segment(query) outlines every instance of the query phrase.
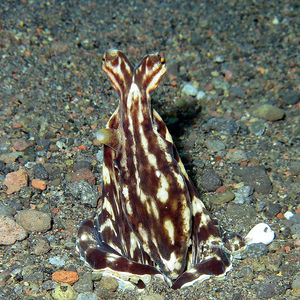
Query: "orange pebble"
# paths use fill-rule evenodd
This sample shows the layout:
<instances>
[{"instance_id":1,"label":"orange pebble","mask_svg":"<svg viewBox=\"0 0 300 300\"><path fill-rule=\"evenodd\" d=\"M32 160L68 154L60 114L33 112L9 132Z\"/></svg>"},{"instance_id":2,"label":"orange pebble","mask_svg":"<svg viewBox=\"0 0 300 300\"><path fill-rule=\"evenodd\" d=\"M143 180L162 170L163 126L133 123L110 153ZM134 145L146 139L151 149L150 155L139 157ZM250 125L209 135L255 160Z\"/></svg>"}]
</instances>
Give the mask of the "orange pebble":
<instances>
[{"instance_id":1,"label":"orange pebble","mask_svg":"<svg viewBox=\"0 0 300 300\"><path fill-rule=\"evenodd\" d=\"M53 210L52 208L52 213L58 213L59 211L59 209L58 208L54 208Z\"/></svg>"},{"instance_id":2,"label":"orange pebble","mask_svg":"<svg viewBox=\"0 0 300 300\"><path fill-rule=\"evenodd\" d=\"M78 149L82 150L86 150L88 148L84 145L80 145L79 144Z\"/></svg>"},{"instance_id":3,"label":"orange pebble","mask_svg":"<svg viewBox=\"0 0 300 300\"><path fill-rule=\"evenodd\" d=\"M22 128L22 124L21 124L17 122L13 122L13 125L12 123L13 128L19 129L17 128Z\"/></svg>"},{"instance_id":4,"label":"orange pebble","mask_svg":"<svg viewBox=\"0 0 300 300\"><path fill-rule=\"evenodd\" d=\"M265 73L265 69L261 67L259 67L258 70L262 75Z\"/></svg>"},{"instance_id":5,"label":"orange pebble","mask_svg":"<svg viewBox=\"0 0 300 300\"><path fill-rule=\"evenodd\" d=\"M283 214L281 212L276 215L276 216L278 219L282 219L283 218Z\"/></svg>"},{"instance_id":6,"label":"orange pebble","mask_svg":"<svg viewBox=\"0 0 300 300\"><path fill-rule=\"evenodd\" d=\"M32 185L33 187L38 189L41 190L45 190L47 186L46 182L43 180L37 179L33 179L32 181Z\"/></svg>"},{"instance_id":7,"label":"orange pebble","mask_svg":"<svg viewBox=\"0 0 300 300\"><path fill-rule=\"evenodd\" d=\"M8 187L7 191L6 192L7 194L11 194L15 192L20 190L23 186L24 187L28 185L28 175L24 170L20 169L20 170L13 172L7 174L3 183Z\"/></svg>"},{"instance_id":8,"label":"orange pebble","mask_svg":"<svg viewBox=\"0 0 300 300\"><path fill-rule=\"evenodd\" d=\"M226 192L226 187L225 186L221 186L217 188L216 192L217 194L221 194L225 192Z\"/></svg>"},{"instance_id":9,"label":"orange pebble","mask_svg":"<svg viewBox=\"0 0 300 300\"><path fill-rule=\"evenodd\" d=\"M62 271L57 271L52 274L52 277L55 282L63 283L67 283L71 285L78 281L79 277L77 272L75 271L70 271L60 270Z\"/></svg>"}]
</instances>

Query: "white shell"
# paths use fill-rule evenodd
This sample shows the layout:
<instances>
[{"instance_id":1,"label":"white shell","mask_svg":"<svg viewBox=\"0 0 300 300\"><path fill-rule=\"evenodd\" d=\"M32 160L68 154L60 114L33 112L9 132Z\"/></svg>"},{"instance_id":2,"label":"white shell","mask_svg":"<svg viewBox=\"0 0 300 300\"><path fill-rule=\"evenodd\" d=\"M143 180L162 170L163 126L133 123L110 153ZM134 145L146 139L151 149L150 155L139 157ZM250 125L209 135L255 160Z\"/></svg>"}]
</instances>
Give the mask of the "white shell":
<instances>
[{"instance_id":1,"label":"white shell","mask_svg":"<svg viewBox=\"0 0 300 300\"><path fill-rule=\"evenodd\" d=\"M247 245L252 244L259 243L263 243L267 245L273 241L275 237L275 233L274 232L268 224L264 223L259 223L253 227L245 238L246 243Z\"/></svg>"}]
</instances>

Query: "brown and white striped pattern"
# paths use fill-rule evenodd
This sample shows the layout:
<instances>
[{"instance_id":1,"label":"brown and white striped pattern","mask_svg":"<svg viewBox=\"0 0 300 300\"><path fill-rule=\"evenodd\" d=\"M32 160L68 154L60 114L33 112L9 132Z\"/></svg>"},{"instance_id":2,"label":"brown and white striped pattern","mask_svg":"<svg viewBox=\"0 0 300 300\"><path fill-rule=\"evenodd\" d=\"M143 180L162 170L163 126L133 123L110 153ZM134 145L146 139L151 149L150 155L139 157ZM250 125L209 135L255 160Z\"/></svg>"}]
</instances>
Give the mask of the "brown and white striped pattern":
<instances>
[{"instance_id":1,"label":"brown and white striped pattern","mask_svg":"<svg viewBox=\"0 0 300 300\"><path fill-rule=\"evenodd\" d=\"M100 270L122 277L139 287L143 287L146 282L145 275L164 277L173 289L177 289L205 279L212 275L222 276L231 268L230 253L223 245L217 223L213 221L199 198L193 185L190 181L176 150L171 136L163 121L156 111L151 108L150 92L155 89L166 71L165 62L158 54L146 55L135 69L120 50L109 50L103 57L103 67L120 97L119 106L108 122L106 129L102 130L100 139L104 144L103 185L103 199L100 210L95 217L83 222L79 230L78 247L81 254L93 269Z\"/></svg>"}]
</instances>

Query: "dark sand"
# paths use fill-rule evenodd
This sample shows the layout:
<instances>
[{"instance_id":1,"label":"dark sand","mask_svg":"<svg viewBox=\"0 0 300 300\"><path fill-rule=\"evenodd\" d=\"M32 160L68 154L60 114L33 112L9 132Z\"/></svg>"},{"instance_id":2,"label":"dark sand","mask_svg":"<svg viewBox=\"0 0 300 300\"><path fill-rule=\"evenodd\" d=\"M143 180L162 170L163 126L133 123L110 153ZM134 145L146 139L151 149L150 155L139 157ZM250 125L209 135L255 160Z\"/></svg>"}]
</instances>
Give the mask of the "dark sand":
<instances>
[{"instance_id":1,"label":"dark sand","mask_svg":"<svg viewBox=\"0 0 300 300\"><path fill-rule=\"evenodd\" d=\"M19 210L36 209L52 216L52 228L44 233L30 231L27 238L12 245L0 246L0 299L51 299L59 285L52 280L52 274L58 270L78 271L80 281L70 289L70 298L64 293L54 299L81 299L128 299L296 299L300 294L299 257L299 176L300 172L299 153L299 1L163 1L107 1L24 1L0 1L0 215L8 215L14 220ZM101 66L101 56L109 47L123 50L135 65L147 53L159 51L166 57L168 73L152 96L153 105L165 120L176 142L178 150L193 181L200 191L207 207L217 219L224 230L238 232L244 236L258 222L267 222L277 234L274 242L267 247L258 247L248 253L243 260L234 260L232 271L222 281L214 278L186 289L174 291L161 282L151 284L142 293L117 291L103 280L93 280L87 275L90 271L75 252L76 229L83 219L95 212L96 208L85 206L82 200L95 187L101 192L102 179L101 148L93 144L93 131L103 127L118 104L118 98ZM9 195L3 182L7 174L23 168L29 175L29 186ZM81 186L69 184L74 180L73 171L80 170L78 178L87 178L81 169L89 169L88 175L91 182L80 195ZM188 82L201 91L196 97L182 93L182 89ZM43 179L47 184L46 190L42 191L32 187L32 179ZM237 197L237 190L244 185L255 189L253 194ZM284 215L288 210L295 216L289 221ZM94 191L94 197L90 200L93 207L98 200ZM226 193L207 193L206 189Z\"/></svg>"}]
</instances>

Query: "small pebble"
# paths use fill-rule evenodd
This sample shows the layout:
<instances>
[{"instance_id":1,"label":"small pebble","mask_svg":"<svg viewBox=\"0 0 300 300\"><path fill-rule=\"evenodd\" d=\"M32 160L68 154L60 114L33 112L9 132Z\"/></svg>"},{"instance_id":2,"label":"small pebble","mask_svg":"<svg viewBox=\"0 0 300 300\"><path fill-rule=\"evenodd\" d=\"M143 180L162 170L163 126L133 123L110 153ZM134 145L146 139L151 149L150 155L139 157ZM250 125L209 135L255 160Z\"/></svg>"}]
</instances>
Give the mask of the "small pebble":
<instances>
[{"instance_id":1,"label":"small pebble","mask_svg":"<svg viewBox=\"0 0 300 300\"><path fill-rule=\"evenodd\" d=\"M280 204L276 203L269 203L271 204L267 205L265 212L265 215L270 218L274 218L278 213L280 213L282 208Z\"/></svg>"},{"instance_id":2,"label":"small pebble","mask_svg":"<svg viewBox=\"0 0 300 300\"><path fill-rule=\"evenodd\" d=\"M93 291L93 287L92 274L90 273L86 273L81 276L80 277L78 281L74 284L74 289L79 293L87 292L91 292Z\"/></svg>"},{"instance_id":3,"label":"small pebble","mask_svg":"<svg viewBox=\"0 0 300 300\"><path fill-rule=\"evenodd\" d=\"M230 70L225 70L224 76L225 74L224 80L228 81L232 79L234 77L234 73Z\"/></svg>"},{"instance_id":4,"label":"small pebble","mask_svg":"<svg viewBox=\"0 0 300 300\"><path fill-rule=\"evenodd\" d=\"M23 187L27 186L28 184L28 175L23 169L13 172L7 174L5 178L4 183L7 187L8 188L6 192L7 194L11 194L18 191Z\"/></svg>"},{"instance_id":5,"label":"small pebble","mask_svg":"<svg viewBox=\"0 0 300 300\"><path fill-rule=\"evenodd\" d=\"M33 179L31 183L32 187L36 188L36 189L44 191L42 190L45 190L47 188L47 184L44 180L38 179Z\"/></svg>"},{"instance_id":6,"label":"small pebble","mask_svg":"<svg viewBox=\"0 0 300 300\"><path fill-rule=\"evenodd\" d=\"M250 132L251 133L258 136L262 136L263 135L265 131L267 126L265 122L266 121L259 120L258 121L252 122L250 124L248 128Z\"/></svg>"},{"instance_id":7,"label":"small pebble","mask_svg":"<svg viewBox=\"0 0 300 300\"><path fill-rule=\"evenodd\" d=\"M251 202L251 200L252 200L250 196L251 196L254 190L252 186L246 185L247 186L243 186L239 188L238 189L238 190L234 192L235 196L234 203L244 204L246 202Z\"/></svg>"},{"instance_id":8,"label":"small pebble","mask_svg":"<svg viewBox=\"0 0 300 300\"><path fill-rule=\"evenodd\" d=\"M15 213L15 209L12 208L12 207L5 205L1 205L0 203L0 216L13 216Z\"/></svg>"},{"instance_id":9,"label":"small pebble","mask_svg":"<svg viewBox=\"0 0 300 300\"><path fill-rule=\"evenodd\" d=\"M47 280L43 282L41 286L41 288L47 291L53 290L57 285L57 283L52 280Z\"/></svg>"},{"instance_id":10,"label":"small pebble","mask_svg":"<svg viewBox=\"0 0 300 300\"><path fill-rule=\"evenodd\" d=\"M189 96L196 96L198 91L196 87L191 84L188 83L184 85L181 92L182 92L182 94Z\"/></svg>"},{"instance_id":11,"label":"small pebble","mask_svg":"<svg viewBox=\"0 0 300 300\"><path fill-rule=\"evenodd\" d=\"M217 78L213 78L212 83L216 90L217 89L222 90L228 93L229 87L229 83L225 81L222 79ZM218 72L217 74L216 72L215 76L219 76ZM212 74L213 76L215 75L213 74Z\"/></svg>"},{"instance_id":12,"label":"small pebble","mask_svg":"<svg viewBox=\"0 0 300 300\"><path fill-rule=\"evenodd\" d=\"M240 127L236 121L227 119L220 117L211 117L213 118L209 119L207 123L205 123L203 127L209 132L212 130L214 130L228 136L236 135L240 128Z\"/></svg>"},{"instance_id":13,"label":"small pebble","mask_svg":"<svg viewBox=\"0 0 300 300\"><path fill-rule=\"evenodd\" d=\"M90 184L95 185L95 177L91 170L87 168L80 168L82 169L78 169L75 171L74 172L71 179L71 182L77 182L83 180L85 180L89 182Z\"/></svg>"},{"instance_id":14,"label":"small pebble","mask_svg":"<svg viewBox=\"0 0 300 300\"><path fill-rule=\"evenodd\" d=\"M58 256L52 256L54 257L50 257L49 260L49 264L56 265L54 266L60 267L65 266L65 262L66 263L64 259Z\"/></svg>"},{"instance_id":15,"label":"small pebble","mask_svg":"<svg viewBox=\"0 0 300 300\"><path fill-rule=\"evenodd\" d=\"M73 144L71 143L67 143L69 142L64 139L61 139L56 142L56 146L60 149L67 149L69 144Z\"/></svg>"},{"instance_id":16,"label":"small pebble","mask_svg":"<svg viewBox=\"0 0 300 300\"><path fill-rule=\"evenodd\" d=\"M0 155L0 161L6 164L9 164L15 162L18 157L22 155L22 152L13 152L9 153L4 153Z\"/></svg>"},{"instance_id":17,"label":"small pebble","mask_svg":"<svg viewBox=\"0 0 300 300\"><path fill-rule=\"evenodd\" d=\"M275 121L280 120L284 117L285 113L284 110L281 109L273 105L269 104L264 104L256 107L253 111L253 115L257 116L264 119L268 121Z\"/></svg>"},{"instance_id":18,"label":"small pebble","mask_svg":"<svg viewBox=\"0 0 300 300\"><path fill-rule=\"evenodd\" d=\"M7 165L4 161L0 160L0 174L3 175L7 173L9 173L9 170L8 172L4 172L6 171L6 165Z\"/></svg>"},{"instance_id":19,"label":"small pebble","mask_svg":"<svg viewBox=\"0 0 300 300\"><path fill-rule=\"evenodd\" d=\"M22 202L25 203L29 203L33 194L33 189L31 187L27 186L28 187L24 187L19 191L18 196L20 196L21 199L22 197ZM20 207L20 208L17 209L20 210L24 207Z\"/></svg>"},{"instance_id":20,"label":"small pebble","mask_svg":"<svg viewBox=\"0 0 300 300\"><path fill-rule=\"evenodd\" d=\"M230 88L230 92L232 95L233 96L238 98L242 98L241 99L245 97L245 93L246 94L244 89L240 86L234 86Z\"/></svg>"},{"instance_id":21,"label":"small pebble","mask_svg":"<svg viewBox=\"0 0 300 300\"><path fill-rule=\"evenodd\" d=\"M211 197L209 199L210 202L215 205L222 205L228 202L229 202L234 199L235 195L230 191L226 191L226 192L219 194L215 194Z\"/></svg>"},{"instance_id":22,"label":"small pebble","mask_svg":"<svg viewBox=\"0 0 300 300\"><path fill-rule=\"evenodd\" d=\"M214 59L214 62L221 63L225 61L223 56L219 55L216 55Z\"/></svg>"},{"instance_id":23,"label":"small pebble","mask_svg":"<svg viewBox=\"0 0 300 300\"><path fill-rule=\"evenodd\" d=\"M213 77L218 77L220 75L218 71L212 71L211 74ZM218 83L217 82L217 84L218 84Z\"/></svg>"},{"instance_id":24,"label":"small pebble","mask_svg":"<svg viewBox=\"0 0 300 300\"><path fill-rule=\"evenodd\" d=\"M217 190L217 188L221 186L222 185L222 181L220 177L213 169L208 169L210 170L205 170L200 180L201 185L203 188L204 189L209 192L213 192Z\"/></svg>"},{"instance_id":25,"label":"small pebble","mask_svg":"<svg viewBox=\"0 0 300 300\"><path fill-rule=\"evenodd\" d=\"M74 163L73 169L74 171L82 169L89 169L89 170L91 169L91 165L89 161L83 160L81 161L77 161L79 162Z\"/></svg>"},{"instance_id":26,"label":"small pebble","mask_svg":"<svg viewBox=\"0 0 300 300\"><path fill-rule=\"evenodd\" d=\"M5 270L1 272L0 275L0 288L2 288L6 285L8 280L9 280L11 276L11 272L7 270Z\"/></svg>"},{"instance_id":27,"label":"small pebble","mask_svg":"<svg viewBox=\"0 0 300 300\"><path fill-rule=\"evenodd\" d=\"M268 248L266 244L262 243L252 243L254 244L249 244L246 249L245 252L242 253L242 257L243 259L248 258L258 258L263 256L267 254L268 252Z\"/></svg>"},{"instance_id":28,"label":"small pebble","mask_svg":"<svg viewBox=\"0 0 300 300\"><path fill-rule=\"evenodd\" d=\"M25 140L21 139L18 140L14 143L13 148L17 151L21 151L21 152L28 148L30 146Z\"/></svg>"},{"instance_id":29,"label":"small pebble","mask_svg":"<svg viewBox=\"0 0 300 300\"><path fill-rule=\"evenodd\" d=\"M13 152L11 153L5 153L0 155L0 161L2 161L7 164L15 162L18 157L22 155L22 153L20 152Z\"/></svg>"},{"instance_id":30,"label":"small pebble","mask_svg":"<svg viewBox=\"0 0 300 300\"><path fill-rule=\"evenodd\" d=\"M85 293L81 293L77 296L76 300L98 300L98 298L96 294L95 293L87 292L83 292Z\"/></svg>"},{"instance_id":31,"label":"small pebble","mask_svg":"<svg viewBox=\"0 0 300 300\"><path fill-rule=\"evenodd\" d=\"M141 295L139 298L139 300L163 300L166 298L162 295L157 293L151 293L148 295Z\"/></svg>"},{"instance_id":32,"label":"small pebble","mask_svg":"<svg viewBox=\"0 0 300 300\"><path fill-rule=\"evenodd\" d=\"M21 295L21 294L23 291L23 287L19 284L15 284L14 289L13 290L16 295Z\"/></svg>"},{"instance_id":33,"label":"small pebble","mask_svg":"<svg viewBox=\"0 0 300 300\"><path fill-rule=\"evenodd\" d=\"M246 203L245 202L242 206L241 204L229 203L231 204L226 207L226 215L228 219L232 219L233 221L231 222L236 223L236 232L241 231L245 229L246 228L251 228L252 224L253 224L253 220L255 220L257 216L257 212L250 204Z\"/></svg>"},{"instance_id":34,"label":"small pebble","mask_svg":"<svg viewBox=\"0 0 300 300\"><path fill-rule=\"evenodd\" d=\"M19 241L25 239L27 235L26 230L25 232L24 228L19 225L13 220L10 217L2 215L1 217L0 215L0 245L10 245L14 244L17 240Z\"/></svg>"},{"instance_id":35,"label":"small pebble","mask_svg":"<svg viewBox=\"0 0 300 300\"><path fill-rule=\"evenodd\" d=\"M229 160L234 163L239 163L243 161L248 161L248 158L246 153L242 150L234 150L236 151L231 151L227 152L226 157Z\"/></svg>"},{"instance_id":36,"label":"small pebble","mask_svg":"<svg viewBox=\"0 0 300 300\"><path fill-rule=\"evenodd\" d=\"M83 48L87 50L92 50L94 47L94 41L91 39L86 39L81 42Z\"/></svg>"},{"instance_id":37,"label":"small pebble","mask_svg":"<svg viewBox=\"0 0 300 300\"><path fill-rule=\"evenodd\" d=\"M197 92L196 99L198 100L202 100L205 96L206 95L205 92L200 90L200 91Z\"/></svg>"},{"instance_id":38,"label":"small pebble","mask_svg":"<svg viewBox=\"0 0 300 300\"><path fill-rule=\"evenodd\" d=\"M24 151L22 156L19 159L19 160L22 164L26 164L29 160L30 161L32 162L36 160L36 157L37 153L34 148L35 147L31 146L29 147Z\"/></svg>"},{"instance_id":39,"label":"small pebble","mask_svg":"<svg viewBox=\"0 0 300 300\"><path fill-rule=\"evenodd\" d=\"M295 275L292 282L292 292L294 296L299 297L300 297L300 273L299 273Z\"/></svg>"},{"instance_id":40,"label":"small pebble","mask_svg":"<svg viewBox=\"0 0 300 300\"><path fill-rule=\"evenodd\" d=\"M190 37L191 39L191 44L194 45L192 46L201 45L202 41L202 39L203 39L201 35L195 32L192 32ZM200 25L201 27L201 24Z\"/></svg>"},{"instance_id":41,"label":"small pebble","mask_svg":"<svg viewBox=\"0 0 300 300\"><path fill-rule=\"evenodd\" d=\"M106 289L112 292L113 292L117 290L119 286L118 282L115 278L108 276L103 276L100 282L101 287Z\"/></svg>"},{"instance_id":42,"label":"small pebble","mask_svg":"<svg viewBox=\"0 0 300 300\"><path fill-rule=\"evenodd\" d=\"M51 229L51 216L50 214L35 210L24 210L19 212L16 218L18 224L19 224L27 230L29 231L40 232L45 232Z\"/></svg>"},{"instance_id":43,"label":"small pebble","mask_svg":"<svg viewBox=\"0 0 300 300\"><path fill-rule=\"evenodd\" d=\"M233 169L233 171L236 175L241 176L244 183L253 187L256 192L260 193L265 195L270 193L272 189L272 184L269 178L266 173L264 167L260 166L252 166L250 167L239 167L235 169Z\"/></svg>"},{"instance_id":44,"label":"small pebble","mask_svg":"<svg viewBox=\"0 0 300 300\"><path fill-rule=\"evenodd\" d=\"M49 175L47 171L43 165L39 163L33 166L33 168L34 176L38 179L47 180L49 177Z\"/></svg>"},{"instance_id":45,"label":"small pebble","mask_svg":"<svg viewBox=\"0 0 300 300\"><path fill-rule=\"evenodd\" d=\"M273 26L274 25L278 25L279 24L279 20L277 16L275 16L272 21Z\"/></svg>"},{"instance_id":46,"label":"small pebble","mask_svg":"<svg viewBox=\"0 0 300 300\"><path fill-rule=\"evenodd\" d=\"M295 91L290 91L288 92L284 91L286 92L282 95L282 99L286 104L291 105L293 105L300 101L300 93Z\"/></svg>"},{"instance_id":47,"label":"small pebble","mask_svg":"<svg viewBox=\"0 0 300 300\"><path fill-rule=\"evenodd\" d=\"M288 224L292 234L293 238L300 238L300 213L295 213L292 218L289 219Z\"/></svg>"},{"instance_id":48,"label":"small pebble","mask_svg":"<svg viewBox=\"0 0 300 300\"><path fill-rule=\"evenodd\" d=\"M287 288L288 288L287 284L284 284L278 277L274 277L272 278L268 278L264 281L256 285L257 297L256 299L284 299L283 295Z\"/></svg>"},{"instance_id":49,"label":"small pebble","mask_svg":"<svg viewBox=\"0 0 300 300\"><path fill-rule=\"evenodd\" d=\"M290 171L292 176L296 176L300 175L300 161L291 161L289 165L289 171Z\"/></svg>"},{"instance_id":50,"label":"small pebble","mask_svg":"<svg viewBox=\"0 0 300 300\"><path fill-rule=\"evenodd\" d=\"M57 271L52 274L52 279L56 282L62 283L66 283L71 285L78 281L79 277L77 272L73 271L69 271L61 270L62 271Z\"/></svg>"},{"instance_id":51,"label":"small pebble","mask_svg":"<svg viewBox=\"0 0 300 300\"><path fill-rule=\"evenodd\" d=\"M75 300L77 295L73 288L70 285L66 283L62 283L55 288L52 293L52 298L53 296L54 300Z\"/></svg>"},{"instance_id":52,"label":"small pebble","mask_svg":"<svg viewBox=\"0 0 300 300\"><path fill-rule=\"evenodd\" d=\"M295 215L290 211L286 211L288 212L284 213L284 217L288 220L289 220Z\"/></svg>"},{"instance_id":53,"label":"small pebble","mask_svg":"<svg viewBox=\"0 0 300 300\"><path fill-rule=\"evenodd\" d=\"M269 245L268 248L269 252L271 252L269 256L268 254L266 258L266 265L267 269L273 272L273 274L280 272L280 269L283 263L284 258L283 260L282 254L278 252L279 253L274 254L276 248L272 249ZM278 251L278 248L277 249Z\"/></svg>"},{"instance_id":54,"label":"small pebble","mask_svg":"<svg viewBox=\"0 0 300 300\"><path fill-rule=\"evenodd\" d=\"M39 238L35 240L34 245L34 252L37 256L45 254L50 251L51 248L49 243L47 239L43 238Z\"/></svg>"},{"instance_id":55,"label":"small pebble","mask_svg":"<svg viewBox=\"0 0 300 300\"><path fill-rule=\"evenodd\" d=\"M179 73L180 62L179 62L175 60L169 60L168 63L168 73L173 75L177 77Z\"/></svg>"},{"instance_id":56,"label":"small pebble","mask_svg":"<svg viewBox=\"0 0 300 300\"><path fill-rule=\"evenodd\" d=\"M205 143L209 151L216 153L221 151L225 149L225 145L222 141L213 139L210 139L205 142L207 143Z\"/></svg>"},{"instance_id":57,"label":"small pebble","mask_svg":"<svg viewBox=\"0 0 300 300\"><path fill-rule=\"evenodd\" d=\"M78 181L80 182L75 182L67 184L67 188L69 191L73 196L81 201L81 203L92 207L94 208L97 207L99 196L99 194L96 187L91 185L89 182L85 181Z\"/></svg>"},{"instance_id":58,"label":"small pebble","mask_svg":"<svg viewBox=\"0 0 300 300\"><path fill-rule=\"evenodd\" d=\"M103 276L103 273L100 271L92 271L92 281L100 281Z\"/></svg>"},{"instance_id":59,"label":"small pebble","mask_svg":"<svg viewBox=\"0 0 300 300\"><path fill-rule=\"evenodd\" d=\"M38 283L41 281L43 281L44 275L44 273L40 270L38 268L35 264L28 264L30 265L25 265L22 269L22 276L24 281L26 282L30 282L30 284L35 283L37 284Z\"/></svg>"},{"instance_id":60,"label":"small pebble","mask_svg":"<svg viewBox=\"0 0 300 300\"><path fill-rule=\"evenodd\" d=\"M240 268L238 276L241 276L239 277L244 279L242 280L250 281L252 280L254 276L253 271L250 267L247 266L245 267ZM239 297L238 299L240 299Z\"/></svg>"}]
</instances>

